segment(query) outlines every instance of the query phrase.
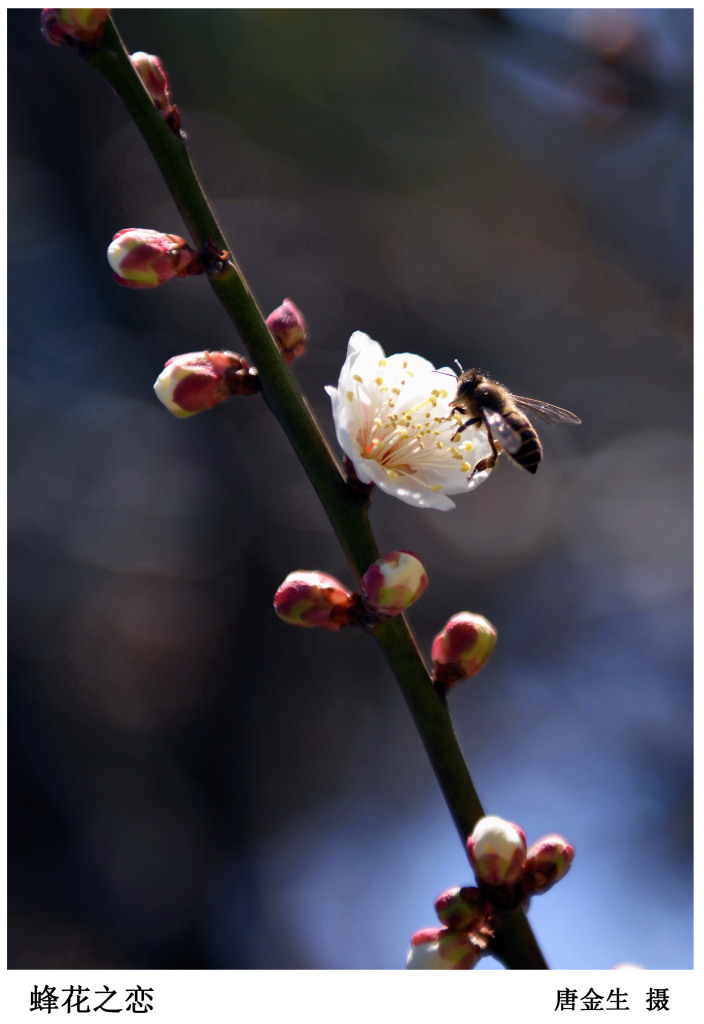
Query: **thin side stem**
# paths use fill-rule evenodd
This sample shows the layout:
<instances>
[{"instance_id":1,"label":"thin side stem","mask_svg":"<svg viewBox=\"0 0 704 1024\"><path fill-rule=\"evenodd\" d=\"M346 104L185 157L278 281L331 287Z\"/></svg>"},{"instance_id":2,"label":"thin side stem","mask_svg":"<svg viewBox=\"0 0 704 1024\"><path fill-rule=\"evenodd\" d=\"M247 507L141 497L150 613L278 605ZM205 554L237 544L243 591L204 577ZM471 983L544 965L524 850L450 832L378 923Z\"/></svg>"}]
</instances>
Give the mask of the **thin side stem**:
<instances>
[{"instance_id":1,"label":"thin side stem","mask_svg":"<svg viewBox=\"0 0 704 1024\"><path fill-rule=\"evenodd\" d=\"M263 315L217 221L193 167L185 143L166 125L135 71L112 20L108 19L102 46L87 58L89 64L104 75L123 101L153 155L197 248L209 242L230 255L224 273L210 278L213 290L233 321L260 376L263 397L290 440L328 516L357 582L380 553L368 520L368 501L349 488L328 444L269 331ZM455 734L445 700L435 690L406 619L402 615L376 626L372 632L401 688L463 844L484 812ZM502 927L494 953L511 969L544 969L548 968L523 912L518 911Z\"/></svg>"}]
</instances>

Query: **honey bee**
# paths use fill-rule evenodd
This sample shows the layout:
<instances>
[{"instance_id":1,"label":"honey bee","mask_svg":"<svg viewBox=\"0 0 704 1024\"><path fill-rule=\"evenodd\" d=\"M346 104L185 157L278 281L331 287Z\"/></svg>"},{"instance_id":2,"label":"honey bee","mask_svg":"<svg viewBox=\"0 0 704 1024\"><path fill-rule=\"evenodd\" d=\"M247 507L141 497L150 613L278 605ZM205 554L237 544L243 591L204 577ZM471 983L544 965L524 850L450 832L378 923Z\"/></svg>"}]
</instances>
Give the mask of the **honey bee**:
<instances>
[{"instance_id":1,"label":"honey bee","mask_svg":"<svg viewBox=\"0 0 704 1024\"><path fill-rule=\"evenodd\" d=\"M518 465L535 474L542 457L542 448L537 432L523 410L527 411L549 423L578 424L582 421L572 412L543 401L514 395L502 385L475 369L462 371L460 366L461 373L457 379L457 393L450 407L469 417L459 429L458 434L471 425L484 422L493 454L477 464L472 473L492 469L502 448Z\"/></svg>"}]
</instances>

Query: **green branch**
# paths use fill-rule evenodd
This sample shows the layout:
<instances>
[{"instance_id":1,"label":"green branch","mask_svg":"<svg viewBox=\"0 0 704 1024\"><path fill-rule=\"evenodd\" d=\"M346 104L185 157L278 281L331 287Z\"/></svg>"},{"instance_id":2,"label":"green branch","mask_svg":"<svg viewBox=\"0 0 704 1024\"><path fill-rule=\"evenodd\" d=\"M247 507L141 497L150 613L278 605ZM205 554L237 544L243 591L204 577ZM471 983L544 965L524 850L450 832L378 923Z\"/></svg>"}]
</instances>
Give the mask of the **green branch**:
<instances>
[{"instance_id":1,"label":"green branch","mask_svg":"<svg viewBox=\"0 0 704 1024\"><path fill-rule=\"evenodd\" d=\"M121 98L152 153L197 248L210 242L231 255L223 274L209 278L214 291L236 327L261 380L263 398L288 436L327 514L357 582L380 554L368 520L368 501L359 497L347 484L326 441L279 350L211 208L191 162L187 147L157 111L133 66L113 22L109 18L101 47L88 56L87 62L104 75ZM463 844L484 812L456 738L445 699L436 692L405 617L399 616L375 627L373 633L401 688ZM546 969L546 964L523 912L519 911L501 926L494 951L510 969Z\"/></svg>"}]
</instances>

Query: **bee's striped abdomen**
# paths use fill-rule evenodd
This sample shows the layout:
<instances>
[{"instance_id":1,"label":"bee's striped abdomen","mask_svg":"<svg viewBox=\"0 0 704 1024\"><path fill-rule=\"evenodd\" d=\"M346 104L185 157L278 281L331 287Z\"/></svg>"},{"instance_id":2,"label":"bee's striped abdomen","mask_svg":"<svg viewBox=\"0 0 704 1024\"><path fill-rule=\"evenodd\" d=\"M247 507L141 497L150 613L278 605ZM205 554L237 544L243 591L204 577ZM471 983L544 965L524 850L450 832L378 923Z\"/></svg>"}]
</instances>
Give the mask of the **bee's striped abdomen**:
<instances>
[{"instance_id":1,"label":"bee's striped abdomen","mask_svg":"<svg viewBox=\"0 0 704 1024\"><path fill-rule=\"evenodd\" d=\"M512 410L503 414L504 418L521 436L521 445L518 451L511 456L518 464L531 473L535 473L542 458L542 447L536 431L526 416L518 411Z\"/></svg>"}]
</instances>

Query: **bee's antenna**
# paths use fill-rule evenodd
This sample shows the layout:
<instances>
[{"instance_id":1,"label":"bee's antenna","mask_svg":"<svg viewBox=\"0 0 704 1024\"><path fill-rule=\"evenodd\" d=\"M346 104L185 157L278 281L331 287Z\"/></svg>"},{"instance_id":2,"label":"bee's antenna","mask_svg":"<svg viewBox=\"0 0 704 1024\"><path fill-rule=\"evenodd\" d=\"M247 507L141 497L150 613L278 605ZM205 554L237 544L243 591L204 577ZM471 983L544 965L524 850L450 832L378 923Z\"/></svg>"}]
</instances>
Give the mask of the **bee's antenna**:
<instances>
[{"instance_id":1,"label":"bee's antenna","mask_svg":"<svg viewBox=\"0 0 704 1024\"><path fill-rule=\"evenodd\" d=\"M457 379L455 374L453 373L448 373L444 371L436 370L432 371L434 372L442 375L454 377L453 378L453 379Z\"/></svg>"},{"instance_id":2,"label":"bee's antenna","mask_svg":"<svg viewBox=\"0 0 704 1024\"><path fill-rule=\"evenodd\" d=\"M458 367L460 372L460 374L464 372L461 364L459 360L455 359L454 361Z\"/></svg>"}]
</instances>

